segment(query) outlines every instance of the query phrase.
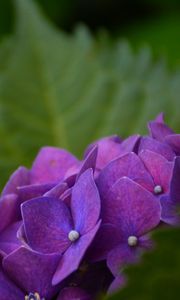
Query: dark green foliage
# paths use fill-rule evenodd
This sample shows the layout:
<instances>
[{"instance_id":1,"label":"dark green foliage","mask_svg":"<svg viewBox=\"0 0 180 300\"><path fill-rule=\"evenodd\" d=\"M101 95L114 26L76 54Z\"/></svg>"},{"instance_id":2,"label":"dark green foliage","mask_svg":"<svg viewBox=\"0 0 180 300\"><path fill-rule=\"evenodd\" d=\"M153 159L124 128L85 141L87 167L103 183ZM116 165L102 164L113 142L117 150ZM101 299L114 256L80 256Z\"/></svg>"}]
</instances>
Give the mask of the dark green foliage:
<instances>
[{"instance_id":1,"label":"dark green foliage","mask_svg":"<svg viewBox=\"0 0 180 300\"><path fill-rule=\"evenodd\" d=\"M162 61L154 64L151 58L151 54L148 48L141 49L137 54L133 53L128 43L119 41L110 46L106 40L94 40L85 28L79 28L74 35L68 35L56 30L41 14L35 3L29 0L16 0L16 28L14 34L1 45L0 52L0 134L1 138L0 151L0 178L2 185L7 179L7 175L20 164L30 165L39 148L46 144L65 147L80 156L87 144L104 135L119 133L122 137L135 132L144 133L147 120L152 118L162 110L167 114L167 121L178 131L180 112L179 104L180 84L180 72L170 74Z\"/></svg>"},{"instance_id":2,"label":"dark green foliage","mask_svg":"<svg viewBox=\"0 0 180 300\"><path fill-rule=\"evenodd\" d=\"M117 294L112 296L107 299L112 300L119 300L123 299L134 300L158 300L162 299L165 300L178 299L180 291L180 229L166 229L155 232L154 237L156 243L156 247L154 251L150 253L147 253L143 256L142 263L138 265L129 267L125 272L128 279L128 285Z\"/></svg>"}]
</instances>

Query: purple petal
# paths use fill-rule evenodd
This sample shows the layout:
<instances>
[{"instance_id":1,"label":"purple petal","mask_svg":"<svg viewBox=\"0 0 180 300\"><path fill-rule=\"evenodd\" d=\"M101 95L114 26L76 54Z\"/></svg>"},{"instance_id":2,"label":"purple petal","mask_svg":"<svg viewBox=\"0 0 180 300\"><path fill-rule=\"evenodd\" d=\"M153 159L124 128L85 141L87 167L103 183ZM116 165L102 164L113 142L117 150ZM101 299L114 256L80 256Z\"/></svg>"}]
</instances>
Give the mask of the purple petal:
<instances>
[{"instance_id":1,"label":"purple petal","mask_svg":"<svg viewBox=\"0 0 180 300\"><path fill-rule=\"evenodd\" d=\"M14 223L6 228L0 235L0 249L6 253L8 253L17 248L20 244L19 240L17 238L17 232L22 223L22 221L21 221Z\"/></svg>"},{"instance_id":2,"label":"purple petal","mask_svg":"<svg viewBox=\"0 0 180 300\"><path fill-rule=\"evenodd\" d=\"M78 174L77 175L76 181L77 180L78 180L81 175L88 169L90 168L94 171L96 166L96 162L98 153L98 149L97 145L93 147L93 148L88 154L85 158Z\"/></svg>"},{"instance_id":3,"label":"purple petal","mask_svg":"<svg viewBox=\"0 0 180 300\"><path fill-rule=\"evenodd\" d=\"M55 285L63 280L67 277L73 272L77 270L79 266L81 261L83 258L85 253L95 236L99 228L100 224L100 221L95 227L86 234L81 236L80 237L77 241L71 244L71 245L64 254L61 259L53 278L52 283L54 285Z\"/></svg>"},{"instance_id":4,"label":"purple petal","mask_svg":"<svg viewBox=\"0 0 180 300\"><path fill-rule=\"evenodd\" d=\"M67 287L69 288L64 288L60 293L57 299L58 300L89 300L91 299L89 295L83 290L77 287Z\"/></svg>"},{"instance_id":5,"label":"purple petal","mask_svg":"<svg viewBox=\"0 0 180 300\"><path fill-rule=\"evenodd\" d=\"M138 262L139 258L138 251L137 247L131 247L131 248L126 244L122 244L118 246L109 253L107 260L107 265L111 271L114 276L117 276L122 268L123 267L128 264L130 264Z\"/></svg>"},{"instance_id":6,"label":"purple petal","mask_svg":"<svg viewBox=\"0 0 180 300\"><path fill-rule=\"evenodd\" d=\"M172 177L170 188L170 197L174 203L180 204L180 157L176 157L174 164L173 172Z\"/></svg>"},{"instance_id":7,"label":"purple petal","mask_svg":"<svg viewBox=\"0 0 180 300\"><path fill-rule=\"evenodd\" d=\"M85 158L95 145L99 146L98 147L98 152L96 164L96 168L99 170L100 170L105 167L105 165L111 161L113 159L114 159L119 156L119 152L121 141L119 137L117 136L109 136L111 137L106 137L101 139L97 141L93 144L91 144L85 152Z\"/></svg>"},{"instance_id":8,"label":"purple petal","mask_svg":"<svg viewBox=\"0 0 180 300\"><path fill-rule=\"evenodd\" d=\"M180 225L180 213L178 213L178 211L179 207L178 207L177 203L170 199L169 196L162 196L160 199L161 206L162 208L161 219L164 223L175 226Z\"/></svg>"},{"instance_id":9,"label":"purple petal","mask_svg":"<svg viewBox=\"0 0 180 300\"><path fill-rule=\"evenodd\" d=\"M103 198L107 195L108 191L116 181L120 179L121 177L126 176L137 182L141 185L148 189L148 190L153 191L154 187L154 183L151 176L150 175L147 171L144 165L140 159L135 153L132 152L116 159L108 164L101 172L97 180L97 184L100 192L101 197Z\"/></svg>"},{"instance_id":10,"label":"purple petal","mask_svg":"<svg viewBox=\"0 0 180 300\"><path fill-rule=\"evenodd\" d=\"M32 249L45 253L49 253L56 252L61 253L66 250L70 243L68 237L68 233L73 229L72 219L68 208L61 200L54 198L42 197L25 202L22 206L22 215L25 227L25 230L28 242Z\"/></svg>"},{"instance_id":11,"label":"purple petal","mask_svg":"<svg viewBox=\"0 0 180 300\"><path fill-rule=\"evenodd\" d=\"M147 137L145 137L141 139L139 147L139 153L143 150L149 150L153 152L155 152L163 156L168 160L172 161L174 159L175 155L175 154L171 148L168 144L162 143L154 139Z\"/></svg>"},{"instance_id":12,"label":"purple petal","mask_svg":"<svg viewBox=\"0 0 180 300\"><path fill-rule=\"evenodd\" d=\"M155 185L159 185L163 188L163 192L165 193L168 192L172 175L173 165L173 163L168 161L168 160L161 155L158 155L160 154L147 150L145 150L140 152L139 156L142 160L153 178L154 179Z\"/></svg>"},{"instance_id":13,"label":"purple petal","mask_svg":"<svg viewBox=\"0 0 180 300\"><path fill-rule=\"evenodd\" d=\"M108 294L110 294L110 295L116 292L125 286L126 282L126 280L124 276L122 275L117 275L111 284L108 290Z\"/></svg>"},{"instance_id":14,"label":"purple petal","mask_svg":"<svg viewBox=\"0 0 180 300\"><path fill-rule=\"evenodd\" d=\"M27 243L27 239L25 231L24 224L22 223L17 232L17 237L18 239L21 243L21 245L26 245L24 246L29 247Z\"/></svg>"},{"instance_id":15,"label":"purple petal","mask_svg":"<svg viewBox=\"0 0 180 300\"><path fill-rule=\"evenodd\" d=\"M5 256L11 253L15 250L18 249L19 245L14 243L6 242L0 242L0 250L3 254Z\"/></svg>"},{"instance_id":16,"label":"purple petal","mask_svg":"<svg viewBox=\"0 0 180 300\"><path fill-rule=\"evenodd\" d=\"M129 137L123 141L122 142L119 148L120 148L119 151L119 156L125 155L126 154L130 152L136 152L136 149L140 140L140 135L133 135Z\"/></svg>"},{"instance_id":17,"label":"purple petal","mask_svg":"<svg viewBox=\"0 0 180 300\"><path fill-rule=\"evenodd\" d=\"M47 255L32 251L24 247L20 247L20 248L4 258L3 263L4 270L5 270L17 285L22 287L27 293L34 292L38 292L41 296L47 298L45 299L50 299L57 293L58 289L57 287L52 287L51 283L52 277L60 259L60 255L55 254Z\"/></svg>"},{"instance_id":18,"label":"purple petal","mask_svg":"<svg viewBox=\"0 0 180 300\"><path fill-rule=\"evenodd\" d=\"M71 180L72 182L74 177L74 180L73 185L75 181L75 180L80 169L82 164L82 162L79 162L79 164L77 164L67 170L66 174L65 172L64 181L66 181L69 185L69 180L71 184Z\"/></svg>"},{"instance_id":19,"label":"purple petal","mask_svg":"<svg viewBox=\"0 0 180 300\"><path fill-rule=\"evenodd\" d=\"M8 277L4 274L2 270L0 270L0 299L3 300L24 300L25 295L24 294Z\"/></svg>"},{"instance_id":20,"label":"purple petal","mask_svg":"<svg viewBox=\"0 0 180 300\"><path fill-rule=\"evenodd\" d=\"M92 169L89 169L83 173L80 177L76 184L74 186L72 190L72 197L71 204L72 216L74 221L75 229L82 234L86 233L94 227L98 220L100 212L100 199L98 191L93 178L93 174Z\"/></svg>"},{"instance_id":21,"label":"purple petal","mask_svg":"<svg viewBox=\"0 0 180 300\"><path fill-rule=\"evenodd\" d=\"M50 182L56 182L61 181L64 177L68 169L72 167L77 164L78 164L78 160L71 154L65 150L53 147L42 147L34 162L31 171L31 183L34 184L38 184Z\"/></svg>"},{"instance_id":22,"label":"purple petal","mask_svg":"<svg viewBox=\"0 0 180 300\"><path fill-rule=\"evenodd\" d=\"M149 238L151 237L149 236L151 235L147 234L143 236L138 239L138 246L146 250L146 251L150 251L154 249L155 244L153 240Z\"/></svg>"},{"instance_id":23,"label":"purple petal","mask_svg":"<svg viewBox=\"0 0 180 300\"><path fill-rule=\"evenodd\" d=\"M72 192L72 188L67 189L61 196L60 199L66 203L69 208L71 205L71 200Z\"/></svg>"},{"instance_id":24,"label":"purple petal","mask_svg":"<svg viewBox=\"0 0 180 300\"><path fill-rule=\"evenodd\" d=\"M20 201L22 203L33 198L36 198L44 195L44 194L55 186L56 185L51 183L47 183L45 184L35 184L22 186L17 189Z\"/></svg>"},{"instance_id":25,"label":"purple petal","mask_svg":"<svg viewBox=\"0 0 180 300\"><path fill-rule=\"evenodd\" d=\"M94 262L104 260L107 258L108 253L120 243L121 243L122 239L122 238L117 227L111 224L102 224L99 229L93 241L93 242L88 250L87 256L90 261Z\"/></svg>"},{"instance_id":26,"label":"purple petal","mask_svg":"<svg viewBox=\"0 0 180 300\"><path fill-rule=\"evenodd\" d=\"M61 195L66 191L68 187L67 183L63 182L61 182L54 187L48 191L43 195L46 197L51 197L60 198Z\"/></svg>"},{"instance_id":27,"label":"purple petal","mask_svg":"<svg viewBox=\"0 0 180 300\"><path fill-rule=\"evenodd\" d=\"M164 123L164 113L161 112L161 113L156 116L155 121L160 123Z\"/></svg>"},{"instance_id":28,"label":"purple petal","mask_svg":"<svg viewBox=\"0 0 180 300\"><path fill-rule=\"evenodd\" d=\"M75 184L77 176L78 171L79 172L79 168L78 170L75 174L71 174L71 175L67 177L66 175L64 181L66 182L69 188L73 186Z\"/></svg>"},{"instance_id":29,"label":"purple petal","mask_svg":"<svg viewBox=\"0 0 180 300\"><path fill-rule=\"evenodd\" d=\"M159 201L153 194L143 188L138 184L126 177L122 178L114 184L102 206L102 218L104 223L110 223L116 225L119 229L120 234L123 234L124 239L127 240L128 236L136 236L138 237L148 232L158 225L160 221L161 210Z\"/></svg>"},{"instance_id":30,"label":"purple petal","mask_svg":"<svg viewBox=\"0 0 180 300\"><path fill-rule=\"evenodd\" d=\"M16 194L8 194L6 195L1 197L0 200L0 232L6 228L7 226L13 222L18 220L18 209L17 211L18 198Z\"/></svg>"},{"instance_id":31,"label":"purple petal","mask_svg":"<svg viewBox=\"0 0 180 300\"><path fill-rule=\"evenodd\" d=\"M169 134L173 134L173 130L170 129L166 124L154 121L148 123L149 130L152 137L153 138L161 142L164 142L166 136L171 135Z\"/></svg>"},{"instance_id":32,"label":"purple petal","mask_svg":"<svg viewBox=\"0 0 180 300\"><path fill-rule=\"evenodd\" d=\"M16 188L19 186L25 185L29 183L29 170L24 167L20 167L10 176L9 180L5 186L2 192L2 196L9 194L15 193L17 192Z\"/></svg>"},{"instance_id":33,"label":"purple petal","mask_svg":"<svg viewBox=\"0 0 180 300\"><path fill-rule=\"evenodd\" d=\"M165 140L168 144L173 150L177 155L180 155L180 134L173 134L166 136Z\"/></svg>"}]
</instances>

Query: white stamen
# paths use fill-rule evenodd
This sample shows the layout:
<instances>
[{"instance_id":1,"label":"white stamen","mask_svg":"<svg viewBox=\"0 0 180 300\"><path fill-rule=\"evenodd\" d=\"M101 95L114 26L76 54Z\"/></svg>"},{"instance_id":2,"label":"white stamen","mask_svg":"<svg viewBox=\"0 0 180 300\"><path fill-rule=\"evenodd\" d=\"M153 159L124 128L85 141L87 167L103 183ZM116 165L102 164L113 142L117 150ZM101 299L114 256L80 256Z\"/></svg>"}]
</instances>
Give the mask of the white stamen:
<instances>
[{"instance_id":1,"label":"white stamen","mask_svg":"<svg viewBox=\"0 0 180 300\"><path fill-rule=\"evenodd\" d=\"M163 190L162 187L163 186L157 185L154 187L154 192L155 194L159 194L162 193Z\"/></svg>"},{"instance_id":2,"label":"white stamen","mask_svg":"<svg viewBox=\"0 0 180 300\"><path fill-rule=\"evenodd\" d=\"M138 242L138 238L135 236L129 236L128 239L128 245L131 246L136 246Z\"/></svg>"},{"instance_id":3,"label":"white stamen","mask_svg":"<svg viewBox=\"0 0 180 300\"><path fill-rule=\"evenodd\" d=\"M79 234L80 233L75 230L71 230L68 235L69 240L72 242L77 241L75 240L79 239L80 234L79 236Z\"/></svg>"}]
</instances>

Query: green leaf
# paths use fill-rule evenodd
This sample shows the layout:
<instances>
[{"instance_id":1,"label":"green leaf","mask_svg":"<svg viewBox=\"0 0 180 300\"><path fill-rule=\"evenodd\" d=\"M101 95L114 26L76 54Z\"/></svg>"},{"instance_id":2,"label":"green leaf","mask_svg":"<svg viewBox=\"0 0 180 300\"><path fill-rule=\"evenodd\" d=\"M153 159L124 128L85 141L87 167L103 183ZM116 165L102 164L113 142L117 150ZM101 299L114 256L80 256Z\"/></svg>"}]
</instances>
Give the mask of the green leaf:
<instances>
[{"instance_id":1,"label":"green leaf","mask_svg":"<svg viewBox=\"0 0 180 300\"><path fill-rule=\"evenodd\" d=\"M142 263L135 266L129 267L125 272L128 279L128 283L126 287L116 294L108 298L108 300L119 300L123 299L134 300L157 300L161 299L165 300L178 299L179 296L180 286L180 229L167 229L157 231L154 236L156 243L156 250L150 253L147 253L143 256Z\"/></svg>"},{"instance_id":2,"label":"green leaf","mask_svg":"<svg viewBox=\"0 0 180 300\"><path fill-rule=\"evenodd\" d=\"M131 26L126 27L121 33L127 37L134 46L135 49L139 49L144 44L150 44L152 48L155 57L164 56L168 61L171 66L180 66L180 43L176 41L180 40L180 16L178 8L176 13L163 14L159 16L154 17L154 19L149 19L142 21L137 22L133 27ZM173 3L169 3L170 7Z\"/></svg>"},{"instance_id":3,"label":"green leaf","mask_svg":"<svg viewBox=\"0 0 180 300\"><path fill-rule=\"evenodd\" d=\"M86 29L81 27L72 35L68 35L54 28L43 15L35 3L30 0L15 0L16 14L16 23L14 35L2 44L0 50L0 136L1 140L0 147L0 181L2 185L12 170L20 164L30 165L39 148L48 144L67 148L79 156L81 156L87 144L104 135L119 133L122 137L135 132L144 133L147 120L152 118L161 111L167 112L167 118L170 124L179 129L180 109L179 105L180 83L180 72L169 73L164 62L153 63L149 49L145 48L134 54L127 42L117 41L111 45L102 39L94 39Z\"/></svg>"}]
</instances>

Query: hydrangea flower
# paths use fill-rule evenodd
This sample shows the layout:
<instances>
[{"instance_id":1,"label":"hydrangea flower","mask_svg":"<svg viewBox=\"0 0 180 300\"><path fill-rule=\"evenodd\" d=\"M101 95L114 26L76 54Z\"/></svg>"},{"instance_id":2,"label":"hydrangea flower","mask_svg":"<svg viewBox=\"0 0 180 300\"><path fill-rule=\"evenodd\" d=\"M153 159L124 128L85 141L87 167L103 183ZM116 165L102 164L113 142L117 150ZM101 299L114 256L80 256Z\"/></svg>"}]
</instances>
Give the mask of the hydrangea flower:
<instances>
[{"instance_id":1,"label":"hydrangea flower","mask_svg":"<svg viewBox=\"0 0 180 300\"><path fill-rule=\"evenodd\" d=\"M148 124L149 132L148 136L132 135L123 140L117 136L105 137L90 144L85 151L83 160L79 160L72 154L65 150L53 147L44 147L40 150L33 163L31 170L20 166L12 175L1 193L0 202L0 300L71 300L75 299L86 300L95 299L99 294L112 292L126 284L127 280L123 274L125 266L139 261L143 252L152 248L151 232L163 224L167 226L176 226L180 224L180 216L178 211L180 204L180 135L173 132L164 122L163 114L159 114L157 118Z\"/></svg>"}]
</instances>

